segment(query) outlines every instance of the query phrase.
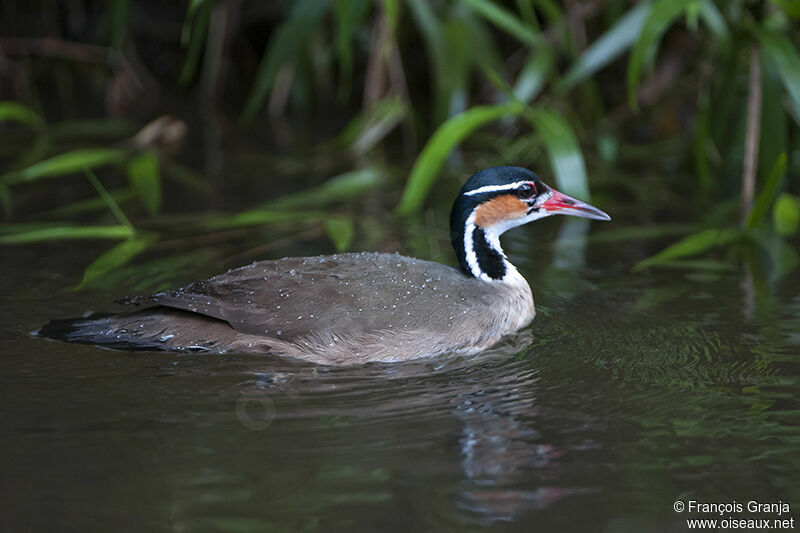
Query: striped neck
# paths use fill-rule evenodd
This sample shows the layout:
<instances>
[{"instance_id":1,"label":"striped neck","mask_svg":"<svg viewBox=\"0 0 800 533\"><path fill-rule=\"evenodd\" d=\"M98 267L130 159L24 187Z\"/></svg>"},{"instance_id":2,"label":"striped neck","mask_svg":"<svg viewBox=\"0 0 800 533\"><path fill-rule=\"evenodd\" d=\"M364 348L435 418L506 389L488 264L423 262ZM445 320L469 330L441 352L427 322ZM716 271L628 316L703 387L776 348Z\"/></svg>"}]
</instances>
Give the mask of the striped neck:
<instances>
[{"instance_id":1,"label":"striped neck","mask_svg":"<svg viewBox=\"0 0 800 533\"><path fill-rule=\"evenodd\" d=\"M485 229L475 225L475 210L463 222L460 228L452 228L453 232L452 242L461 267L466 274L485 281L507 281L515 280L521 276L516 269L507 259L500 245L499 240L500 233L491 230L492 228ZM460 234L460 238L455 237Z\"/></svg>"}]
</instances>

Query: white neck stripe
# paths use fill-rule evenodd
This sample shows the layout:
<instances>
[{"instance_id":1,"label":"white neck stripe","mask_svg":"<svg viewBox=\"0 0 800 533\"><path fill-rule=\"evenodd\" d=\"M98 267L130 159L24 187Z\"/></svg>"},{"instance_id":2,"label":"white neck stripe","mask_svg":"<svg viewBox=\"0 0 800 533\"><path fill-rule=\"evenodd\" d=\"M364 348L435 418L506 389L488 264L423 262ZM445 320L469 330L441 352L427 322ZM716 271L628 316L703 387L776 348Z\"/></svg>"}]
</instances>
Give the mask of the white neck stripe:
<instances>
[{"instance_id":1,"label":"white neck stripe","mask_svg":"<svg viewBox=\"0 0 800 533\"><path fill-rule=\"evenodd\" d=\"M511 184L501 185L490 185L481 187L464 193L465 196L469 196L479 194L494 192L511 190L515 190L524 184L531 183L530 179L523 181L519 181Z\"/></svg>"},{"instance_id":2,"label":"white neck stripe","mask_svg":"<svg viewBox=\"0 0 800 533\"><path fill-rule=\"evenodd\" d=\"M518 283L520 278L525 283L526 283L517 270L507 259L499 243L499 233L486 230L484 234L487 240L487 244L501 256L506 270L505 275L499 279L492 278L481 269L475 252L473 240L473 233L477 226L474 221L475 217L475 211L473 211L465 222L465 229L463 239L463 243L465 250L465 259L474 277L490 282L503 282Z\"/></svg>"},{"instance_id":3,"label":"white neck stripe","mask_svg":"<svg viewBox=\"0 0 800 533\"><path fill-rule=\"evenodd\" d=\"M473 211L465 222L465 228L463 238L463 243L466 261L473 275L477 278L483 278L488 277L480 269L474 249L473 244L473 234L475 227L475 211Z\"/></svg>"}]
</instances>

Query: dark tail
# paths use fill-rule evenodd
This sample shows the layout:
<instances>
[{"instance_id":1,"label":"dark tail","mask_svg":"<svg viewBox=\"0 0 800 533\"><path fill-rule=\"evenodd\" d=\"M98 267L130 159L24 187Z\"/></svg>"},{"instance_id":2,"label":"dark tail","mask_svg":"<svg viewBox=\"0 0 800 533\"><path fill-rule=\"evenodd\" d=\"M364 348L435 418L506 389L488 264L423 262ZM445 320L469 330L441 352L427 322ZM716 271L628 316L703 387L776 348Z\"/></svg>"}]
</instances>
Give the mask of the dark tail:
<instances>
[{"instance_id":1,"label":"dark tail","mask_svg":"<svg viewBox=\"0 0 800 533\"><path fill-rule=\"evenodd\" d=\"M121 315L95 313L86 317L65 319L53 319L39 329L35 334L38 336L67 342L91 344L121 350L161 350L165 348L163 342L159 342L158 335L153 335L152 328L148 328L148 335L143 335L132 328L126 327L132 324L132 318L136 313Z\"/></svg>"},{"instance_id":2,"label":"dark tail","mask_svg":"<svg viewBox=\"0 0 800 533\"><path fill-rule=\"evenodd\" d=\"M119 314L94 314L83 318L61 319L52 320L40 328L36 335L61 341L91 344L121 350L154 350L190 352L218 352L233 346L240 336L228 323L217 319L185 311L157 306L132 312Z\"/></svg>"}]
</instances>

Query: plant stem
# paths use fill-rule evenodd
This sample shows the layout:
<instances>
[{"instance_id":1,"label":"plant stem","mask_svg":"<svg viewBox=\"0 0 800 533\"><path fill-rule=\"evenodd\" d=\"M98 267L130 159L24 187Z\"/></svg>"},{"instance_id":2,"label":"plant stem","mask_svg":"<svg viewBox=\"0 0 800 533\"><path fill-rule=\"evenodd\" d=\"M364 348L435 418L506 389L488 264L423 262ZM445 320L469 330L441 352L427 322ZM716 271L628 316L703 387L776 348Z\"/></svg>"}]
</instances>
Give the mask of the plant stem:
<instances>
[{"instance_id":1,"label":"plant stem","mask_svg":"<svg viewBox=\"0 0 800 533\"><path fill-rule=\"evenodd\" d=\"M121 224L131 230L134 230L133 225L113 198L103 186L92 171L88 167L84 167L84 172L87 178Z\"/></svg>"},{"instance_id":2,"label":"plant stem","mask_svg":"<svg viewBox=\"0 0 800 533\"><path fill-rule=\"evenodd\" d=\"M752 210L755 190L756 169L758 158L761 118L762 98L760 52L758 47L753 45L750 52L749 87L745 147L743 166L741 201L741 209L742 221L746 220Z\"/></svg>"}]
</instances>

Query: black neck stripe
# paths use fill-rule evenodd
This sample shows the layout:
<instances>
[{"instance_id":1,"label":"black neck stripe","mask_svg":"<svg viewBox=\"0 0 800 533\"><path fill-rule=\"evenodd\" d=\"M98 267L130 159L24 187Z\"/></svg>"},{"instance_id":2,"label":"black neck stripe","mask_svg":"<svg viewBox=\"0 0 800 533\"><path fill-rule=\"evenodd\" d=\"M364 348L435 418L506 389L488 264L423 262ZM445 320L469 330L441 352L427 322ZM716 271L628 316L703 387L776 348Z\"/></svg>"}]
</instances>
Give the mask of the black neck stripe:
<instances>
[{"instance_id":1,"label":"black neck stripe","mask_svg":"<svg viewBox=\"0 0 800 533\"><path fill-rule=\"evenodd\" d=\"M473 231L472 238L473 249L475 253L479 269L491 278L497 280L502 279L506 273L506 266L502 254L490 246L486 238L484 230L479 227L475 227Z\"/></svg>"}]
</instances>

